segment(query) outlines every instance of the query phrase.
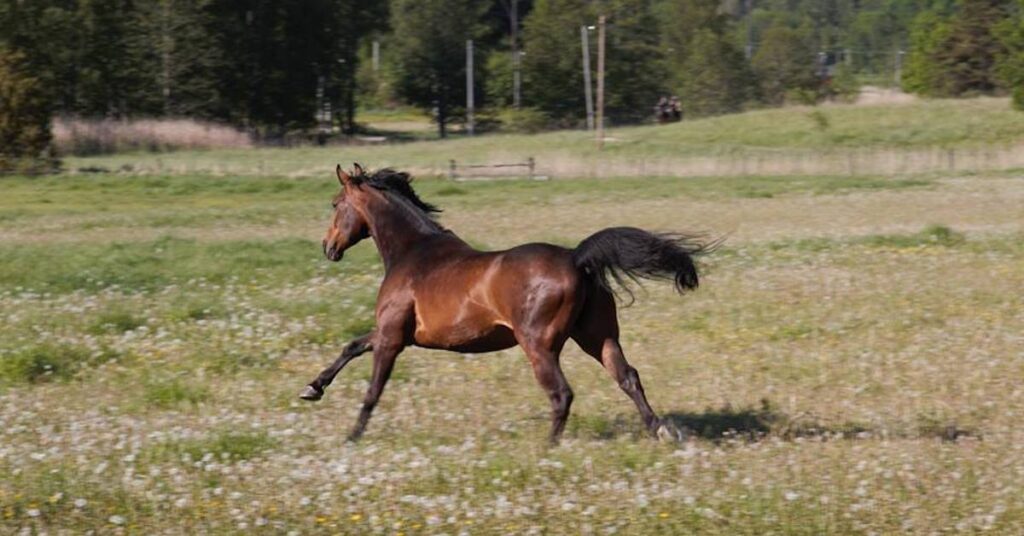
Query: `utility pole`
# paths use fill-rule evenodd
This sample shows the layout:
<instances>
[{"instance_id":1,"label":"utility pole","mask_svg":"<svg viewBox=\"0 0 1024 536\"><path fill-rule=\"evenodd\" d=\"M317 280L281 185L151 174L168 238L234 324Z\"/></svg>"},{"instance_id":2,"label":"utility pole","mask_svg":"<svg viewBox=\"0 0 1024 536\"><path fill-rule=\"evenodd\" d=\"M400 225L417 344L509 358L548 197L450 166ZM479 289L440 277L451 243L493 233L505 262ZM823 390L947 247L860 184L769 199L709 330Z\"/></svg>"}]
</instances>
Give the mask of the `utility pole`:
<instances>
[{"instance_id":1,"label":"utility pole","mask_svg":"<svg viewBox=\"0 0 1024 536\"><path fill-rule=\"evenodd\" d=\"M604 100L605 58L606 26L606 16L600 15L598 21L598 55L597 78L597 105L596 114L597 146L599 150L603 147L604 129Z\"/></svg>"},{"instance_id":2,"label":"utility pole","mask_svg":"<svg viewBox=\"0 0 1024 536\"><path fill-rule=\"evenodd\" d=\"M520 55L518 47L518 10L517 8L518 0L510 0L510 15L511 37L512 60L513 74L513 107L518 110L521 106L521 84Z\"/></svg>"},{"instance_id":3,"label":"utility pole","mask_svg":"<svg viewBox=\"0 0 1024 536\"><path fill-rule=\"evenodd\" d=\"M474 109L473 48L473 40L471 39L466 41L466 97L467 131L470 136L474 135L475 128L473 115Z\"/></svg>"},{"instance_id":4,"label":"utility pole","mask_svg":"<svg viewBox=\"0 0 1024 536\"><path fill-rule=\"evenodd\" d=\"M379 41L375 39L372 43L372 69L374 73L379 72L380 49L380 45Z\"/></svg>"},{"instance_id":5,"label":"utility pole","mask_svg":"<svg viewBox=\"0 0 1024 536\"><path fill-rule=\"evenodd\" d=\"M170 2L164 2L162 7L161 42L161 52L162 74L161 78L163 111L166 116L171 114L170 106L171 88L171 50L173 43L173 39L170 34L169 30L172 26L170 19Z\"/></svg>"},{"instance_id":6,"label":"utility pole","mask_svg":"<svg viewBox=\"0 0 1024 536\"><path fill-rule=\"evenodd\" d=\"M906 51L898 50L896 54L895 61L894 80L896 89L900 89L901 85L902 78L902 74L903 58Z\"/></svg>"},{"instance_id":7,"label":"utility pole","mask_svg":"<svg viewBox=\"0 0 1024 536\"><path fill-rule=\"evenodd\" d=\"M745 56L748 61L752 59L753 53L753 26L752 13L754 0L745 0L746 7L744 17L746 24L746 33Z\"/></svg>"},{"instance_id":8,"label":"utility pole","mask_svg":"<svg viewBox=\"0 0 1024 536\"><path fill-rule=\"evenodd\" d=\"M591 131L594 130L594 115L593 100L591 80L590 57L589 48L588 29L586 25L580 26L581 37L582 53L583 73L586 113L587 129Z\"/></svg>"}]
</instances>

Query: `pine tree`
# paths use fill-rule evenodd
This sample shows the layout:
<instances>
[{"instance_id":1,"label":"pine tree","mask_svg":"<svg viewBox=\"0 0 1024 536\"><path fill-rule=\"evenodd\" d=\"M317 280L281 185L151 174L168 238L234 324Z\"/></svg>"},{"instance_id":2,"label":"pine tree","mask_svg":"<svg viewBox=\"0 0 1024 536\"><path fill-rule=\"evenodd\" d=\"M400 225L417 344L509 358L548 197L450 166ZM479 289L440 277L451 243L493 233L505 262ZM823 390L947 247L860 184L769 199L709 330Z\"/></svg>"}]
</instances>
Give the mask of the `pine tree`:
<instances>
[{"instance_id":1,"label":"pine tree","mask_svg":"<svg viewBox=\"0 0 1024 536\"><path fill-rule=\"evenodd\" d=\"M1001 81L1011 91L1013 105L1016 109L1024 111L1024 0L1020 2L1021 10L1015 17L1006 19L996 27L996 34L1005 51L997 57L996 70L997 75Z\"/></svg>"},{"instance_id":2,"label":"pine tree","mask_svg":"<svg viewBox=\"0 0 1024 536\"><path fill-rule=\"evenodd\" d=\"M391 6L391 23L393 34L390 45L394 48L396 91L409 102L420 107L435 109L440 138L446 137L451 114L465 99L465 59L466 41L477 37L483 32L479 20L486 5L478 0L394 0Z\"/></svg>"},{"instance_id":3,"label":"pine tree","mask_svg":"<svg viewBox=\"0 0 1024 536\"><path fill-rule=\"evenodd\" d=\"M597 21L584 0L538 0L534 5L533 10L523 23L523 47L525 55L522 62L523 84L523 100L529 106L537 109L564 125L577 125L586 115L582 69L580 27ZM595 36L591 33L591 68L596 69Z\"/></svg>"},{"instance_id":4,"label":"pine tree","mask_svg":"<svg viewBox=\"0 0 1024 536\"><path fill-rule=\"evenodd\" d=\"M753 97L753 76L741 52L731 43L709 29L699 30L689 44L689 52L678 73L681 103L686 116L699 116L721 114L740 111L745 103Z\"/></svg>"},{"instance_id":5,"label":"pine tree","mask_svg":"<svg viewBox=\"0 0 1024 536\"><path fill-rule=\"evenodd\" d=\"M903 90L927 96L951 96L955 94L953 81L947 68L940 59L950 40L951 30L949 19L934 11L921 12L914 20L910 36L910 50L902 80Z\"/></svg>"},{"instance_id":6,"label":"pine tree","mask_svg":"<svg viewBox=\"0 0 1024 536\"><path fill-rule=\"evenodd\" d=\"M760 46L752 59L752 67L759 80L763 97L768 103L781 104L789 94L808 94L817 89L818 83L814 70L815 53L811 47L806 32L783 26L775 26L765 31Z\"/></svg>"},{"instance_id":7,"label":"pine tree","mask_svg":"<svg viewBox=\"0 0 1024 536\"><path fill-rule=\"evenodd\" d=\"M153 91L144 91L152 81L146 79L140 65L139 48L133 45L140 42L142 29L138 23L140 16L139 8L131 0L89 0L78 3L76 21L80 28L79 42L74 49L78 78L73 111L81 114L95 116L123 117L137 113L151 113L158 101Z\"/></svg>"},{"instance_id":8,"label":"pine tree","mask_svg":"<svg viewBox=\"0 0 1024 536\"><path fill-rule=\"evenodd\" d=\"M50 123L52 111L51 104L42 81L32 73L32 68L25 55L5 47L0 47L0 174L17 173L36 173L54 170L57 164L50 147L51 136Z\"/></svg>"},{"instance_id":9,"label":"pine tree","mask_svg":"<svg viewBox=\"0 0 1024 536\"><path fill-rule=\"evenodd\" d=\"M600 7L607 17L606 72L605 84L606 98L606 114L612 121L631 122L650 117L652 107L668 87L665 61L658 32L658 23L649 0L611 0ZM580 55L578 46L564 53Z\"/></svg>"},{"instance_id":10,"label":"pine tree","mask_svg":"<svg viewBox=\"0 0 1024 536\"><path fill-rule=\"evenodd\" d=\"M143 89L154 102L148 106L157 113L168 116L218 119L226 115L224 108L229 105L220 92L220 73L226 66L223 56L224 51L216 41L213 17L209 10L209 2L178 0L150 0L142 4L139 21L142 31L137 34L132 45L137 51L139 78L150 81L152 85Z\"/></svg>"},{"instance_id":11,"label":"pine tree","mask_svg":"<svg viewBox=\"0 0 1024 536\"><path fill-rule=\"evenodd\" d=\"M968 93L990 93L997 89L999 85L995 70L996 58L1006 51L995 35L996 26L1007 18L1009 11L1009 2L1005 0L961 0L958 11L950 23L950 33L947 48L939 52L938 61L949 68L952 82L952 95L962 95Z\"/></svg>"},{"instance_id":12,"label":"pine tree","mask_svg":"<svg viewBox=\"0 0 1024 536\"><path fill-rule=\"evenodd\" d=\"M729 15L721 10L718 0L678 0L660 5L664 48L668 52L667 64L672 88L679 96L686 116L701 116L739 111L746 101L755 97L756 91L753 75L742 53L729 37L734 32L733 23Z\"/></svg>"},{"instance_id":13,"label":"pine tree","mask_svg":"<svg viewBox=\"0 0 1024 536\"><path fill-rule=\"evenodd\" d=\"M989 94L1001 88L1001 79L997 70L997 60L1007 54L1005 43L997 37L997 31L1006 21L1010 12L1009 0L960 0L952 16L945 16L936 11L925 12L915 19L911 39L911 53L904 85L907 90L930 96L948 97L969 94Z\"/></svg>"}]
</instances>

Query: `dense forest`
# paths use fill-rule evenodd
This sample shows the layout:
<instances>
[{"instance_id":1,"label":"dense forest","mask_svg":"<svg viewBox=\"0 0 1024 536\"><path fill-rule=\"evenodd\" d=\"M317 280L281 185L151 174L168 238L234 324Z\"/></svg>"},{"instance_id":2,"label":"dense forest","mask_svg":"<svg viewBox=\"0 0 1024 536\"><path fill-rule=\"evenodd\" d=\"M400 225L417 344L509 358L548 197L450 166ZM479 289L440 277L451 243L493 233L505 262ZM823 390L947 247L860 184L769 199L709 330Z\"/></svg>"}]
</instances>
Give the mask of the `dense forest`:
<instances>
[{"instance_id":1,"label":"dense forest","mask_svg":"<svg viewBox=\"0 0 1024 536\"><path fill-rule=\"evenodd\" d=\"M512 119L524 117L547 126L575 127L585 123L581 26L591 49L591 70L596 69L596 19L607 16L606 115L612 124L646 120L659 96L678 95L685 117L733 112L752 107L842 97L862 84L897 85L928 97L1014 93L1018 105L1024 105L1024 0L599 0L309 0L290 2L265 0L0 0L0 87L32 87L44 97L32 101L32 110L79 117L188 117L232 124L267 139L326 123L343 133L359 130L357 110L362 107L414 106L434 114L443 135L447 123L461 120L466 99L465 43L475 40L475 105L486 110L513 110Z\"/></svg>"}]
</instances>

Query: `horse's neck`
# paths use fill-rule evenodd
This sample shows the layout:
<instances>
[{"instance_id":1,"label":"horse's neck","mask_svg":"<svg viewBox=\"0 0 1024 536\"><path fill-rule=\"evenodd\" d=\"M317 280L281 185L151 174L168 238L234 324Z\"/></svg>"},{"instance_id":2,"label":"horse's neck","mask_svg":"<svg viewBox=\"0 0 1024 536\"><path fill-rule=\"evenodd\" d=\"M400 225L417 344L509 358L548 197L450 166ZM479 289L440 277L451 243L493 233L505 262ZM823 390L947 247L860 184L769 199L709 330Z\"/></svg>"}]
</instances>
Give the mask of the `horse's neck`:
<instances>
[{"instance_id":1,"label":"horse's neck","mask_svg":"<svg viewBox=\"0 0 1024 536\"><path fill-rule=\"evenodd\" d=\"M441 233L434 230L424 228L423 224L415 219L420 215L413 214L384 205L381 210L373 211L369 221L370 233L373 238L386 268L387 269L416 245Z\"/></svg>"}]
</instances>

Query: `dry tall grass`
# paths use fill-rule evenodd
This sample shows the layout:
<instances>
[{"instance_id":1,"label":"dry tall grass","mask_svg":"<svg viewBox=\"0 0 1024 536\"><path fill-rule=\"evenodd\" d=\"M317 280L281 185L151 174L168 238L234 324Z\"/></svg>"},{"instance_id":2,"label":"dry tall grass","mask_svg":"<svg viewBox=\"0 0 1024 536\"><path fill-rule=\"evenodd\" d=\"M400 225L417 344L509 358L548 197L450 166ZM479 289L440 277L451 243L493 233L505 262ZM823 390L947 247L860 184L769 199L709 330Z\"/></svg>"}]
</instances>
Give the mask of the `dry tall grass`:
<instances>
[{"instance_id":1,"label":"dry tall grass","mask_svg":"<svg viewBox=\"0 0 1024 536\"><path fill-rule=\"evenodd\" d=\"M233 148L251 147L252 142L248 134L227 126L187 119L148 119L126 120L103 119L57 118L53 124L54 143L60 154L89 155L141 150L156 151L165 151L181 149Z\"/></svg>"}]
</instances>

